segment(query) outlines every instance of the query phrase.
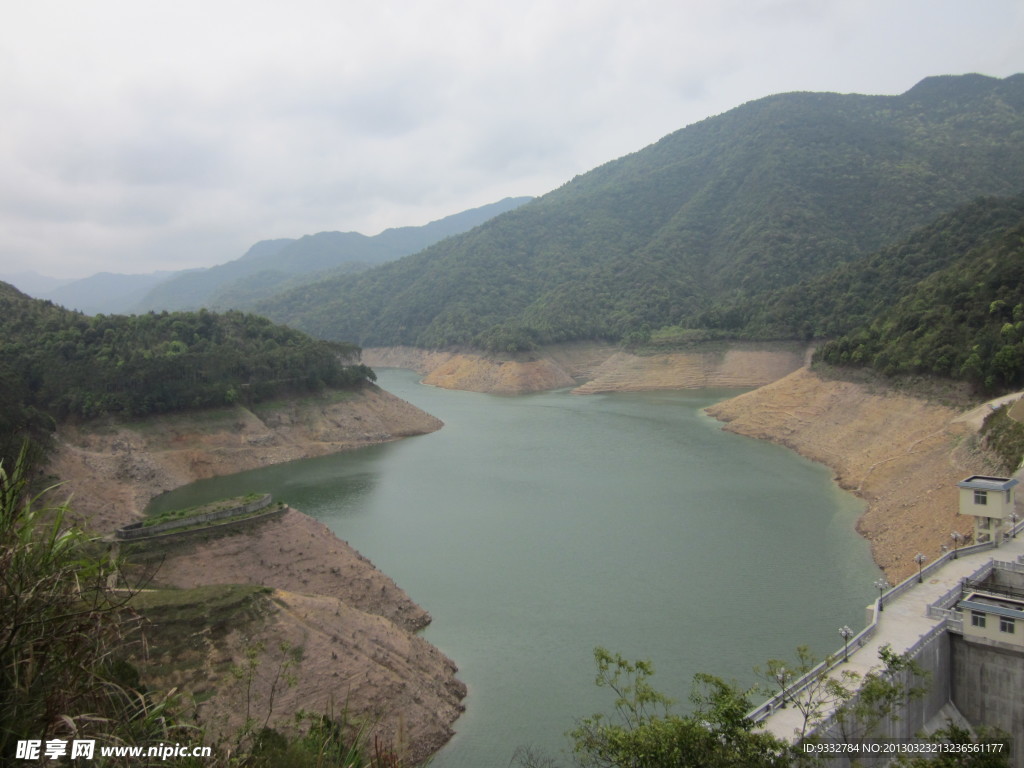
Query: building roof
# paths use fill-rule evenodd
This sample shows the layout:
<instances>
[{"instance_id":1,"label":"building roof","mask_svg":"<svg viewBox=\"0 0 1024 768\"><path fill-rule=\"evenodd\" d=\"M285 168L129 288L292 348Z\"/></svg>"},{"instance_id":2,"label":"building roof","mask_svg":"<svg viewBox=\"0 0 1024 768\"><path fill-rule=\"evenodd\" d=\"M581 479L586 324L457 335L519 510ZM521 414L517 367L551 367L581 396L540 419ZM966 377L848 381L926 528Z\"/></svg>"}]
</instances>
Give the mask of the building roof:
<instances>
[{"instance_id":1,"label":"building roof","mask_svg":"<svg viewBox=\"0 0 1024 768\"><path fill-rule=\"evenodd\" d=\"M963 480L956 484L961 488L984 490L999 491L1006 491L1018 484L1018 479L1008 478L974 475Z\"/></svg>"},{"instance_id":2,"label":"building roof","mask_svg":"<svg viewBox=\"0 0 1024 768\"><path fill-rule=\"evenodd\" d=\"M1024 606L1014 601L998 600L982 595L972 594L965 600L960 601L958 606L963 609L970 609L992 614L1018 619L1024 619ZM1016 609L1008 606L1017 606Z\"/></svg>"}]
</instances>

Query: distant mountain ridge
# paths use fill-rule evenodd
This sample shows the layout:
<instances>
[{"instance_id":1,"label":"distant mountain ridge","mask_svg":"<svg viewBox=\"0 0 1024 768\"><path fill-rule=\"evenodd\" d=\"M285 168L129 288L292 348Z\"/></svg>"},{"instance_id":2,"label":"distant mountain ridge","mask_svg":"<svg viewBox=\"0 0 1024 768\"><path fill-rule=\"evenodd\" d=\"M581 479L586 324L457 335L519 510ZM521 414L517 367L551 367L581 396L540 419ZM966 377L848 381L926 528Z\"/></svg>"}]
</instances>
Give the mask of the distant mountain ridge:
<instances>
[{"instance_id":1,"label":"distant mountain ridge","mask_svg":"<svg viewBox=\"0 0 1024 768\"><path fill-rule=\"evenodd\" d=\"M298 238L284 238L258 241L243 256L224 264L208 268L135 274L100 273L76 280L60 280L30 273L2 277L26 293L87 314L137 313L152 310L180 310L206 308L246 308L260 299L328 275L360 271L420 250L447 237L469 230L494 216L528 202L531 197L514 197L454 214L421 226L409 226L388 229L373 237L354 232L323 232Z\"/></svg>"},{"instance_id":2,"label":"distant mountain ridge","mask_svg":"<svg viewBox=\"0 0 1024 768\"><path fill-rule=\"evenodd\" d=\"M1015 195L1024 180L1024 74L1001 79L978 75L929 77L898 97L796 92L766 97L682 129L640 151L598 167L530 203L419 253L356 275L341 276L285 292L258 305L255 310L319 336L371 346L407 345L429 348L463 344L496 351L514 351L563 340L640 338L659 327L695 323L706 312L789 286L902 240L937 216L982 195Z\"/></svg>"},{"instance_id":3,"label":"distant mountain ridge","mask_svg":"<svg viewBox=\"0 0 1024 768\"><path fill-rule=\"evenodd\" d=\"M154 287L171 278L186 273L171 271L159 271L146 274L123 274L102 272L66 284L55 289L38 293L40 297L87 314L114 313L127 310L143 299Z\"/></svg>"},{"instance_id":4,"label":"distant mountain ridge","mask_svg":"<svg viewBox=\"0 0 1024 768\"><path fill-rule=\"evenodd\" d=\"M179 275L155 287L133 307L134 311L210 308L220 309L249 307L257 300L271 295L290 285L301 285L315 278L310 277L335 270L341 273L356 272L421 250L445 238L468 230L485 222L494 216L519 206L531 199L527 197L511 198L451 215L424 225L388 229L375 236L368 236L355 232L323 232L294 239L259 241L240 258L215 267Z\"/></svg>"}]
</instances>

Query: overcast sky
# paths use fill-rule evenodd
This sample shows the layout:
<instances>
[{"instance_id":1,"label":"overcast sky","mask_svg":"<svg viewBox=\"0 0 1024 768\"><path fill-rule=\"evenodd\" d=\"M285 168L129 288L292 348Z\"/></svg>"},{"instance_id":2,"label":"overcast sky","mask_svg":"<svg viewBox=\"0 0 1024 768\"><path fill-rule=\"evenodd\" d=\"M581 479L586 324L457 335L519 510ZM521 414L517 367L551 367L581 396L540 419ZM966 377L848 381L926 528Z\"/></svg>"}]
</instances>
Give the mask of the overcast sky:
<instances>
[{"instance_id":1,"label":"overcast sky","mask_svg":"<svg viewBox=\"0 0 1024 768\"><path fill-rule=\"evenodd\" d=\"M100 271L135 273L218 264L238 257L256 240L336 230L375 234L387 227L420 224L509 196L540 195L609 160L640 149L676 129L765 95L798 90L891 94L902 93L927 75L975 72L1002 77L1024 70L1024 3L1019 0L522 0L360 0L201 0L34 0L5 3L0 30L0 274L31 270L57 277L81 277Z\"/></svg>"}]
</instances>

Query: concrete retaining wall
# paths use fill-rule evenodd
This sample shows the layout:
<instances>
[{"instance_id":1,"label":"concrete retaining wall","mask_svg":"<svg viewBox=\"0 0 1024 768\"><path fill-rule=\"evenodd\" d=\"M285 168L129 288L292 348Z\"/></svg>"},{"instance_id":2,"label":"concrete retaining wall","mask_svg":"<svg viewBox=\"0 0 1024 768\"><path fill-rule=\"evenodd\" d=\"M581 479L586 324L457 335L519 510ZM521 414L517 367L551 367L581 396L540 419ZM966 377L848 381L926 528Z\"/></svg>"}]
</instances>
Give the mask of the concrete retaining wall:
<instances>
[{"instance_id":1,"label":"concrete retaining wall","mask_svg":"<svg viewBox=\"0 0 1024 768\"><path fill-rule=\"evenodd\" d=\"M130 524L116 531L116 538L123 540L131 540L141 538L151 538L158 534L172 530L194 526L198 524L251 513L269 506L272 502L271 494L266 494L260 498L244 505L238 505L195 516L179 518L155 525L145 526L143 521Z\"/></svg>"},{"instance_id":2,"label":"concrete retaining wall","mask_svg":"<svg viewBox=\"0 0 1024 768\"><path fill-rule=\"evenodd\" d=\"M996 643L983 643L973 639L969 641L954 635L951 642L952 654L952 672L951 699L968 721L998 727L1010 734L1015 745L1013 766L1024 767L1024 699L1021 694L1024 689L1024 667L1019 649L1002 648Z\"/></svg>"},{"instance_id":3,"label":"concrete retaining wall","mask_svg":"<svg viewBox=\"0 0 1024 768\"><path fill-rule=\"evenodd\" d=\"M151 536L141 536L136 538L123 540L123 544L146 544L156 541L166 541L174 539L183 539L194 535L216 533L236 526L251 525L263 520L280 515L287 511L290 507L282 505L261 513L237 518L230 518L221 522L192 528L173 530Z\"/></svg>"}]
</instances>

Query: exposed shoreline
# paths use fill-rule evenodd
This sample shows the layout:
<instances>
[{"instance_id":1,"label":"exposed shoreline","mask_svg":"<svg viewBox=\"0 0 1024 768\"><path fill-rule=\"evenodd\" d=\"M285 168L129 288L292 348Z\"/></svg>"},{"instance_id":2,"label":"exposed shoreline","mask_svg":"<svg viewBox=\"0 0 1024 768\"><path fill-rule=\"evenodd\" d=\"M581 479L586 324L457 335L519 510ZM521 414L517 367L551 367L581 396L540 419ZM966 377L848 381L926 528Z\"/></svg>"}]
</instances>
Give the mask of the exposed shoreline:
<instances>
[{"instance_id":1,"label":"exposed shoreline","mask_svg":"<svg viewBox=\"0 0 1024 768\"><path fill-rule=\"evenodd\" d=\"M584 342L552 345L528 354L501 357L470 350L424 350L407 347L363 349L363 361L372 367L394 367L414 370L423 376L423 383L444 388L499 394L519 394L571 387L576 395L618 391L644 391L693 388L738 388L757 387L775 381L805 364L809 351L808 345L797 342L713 342L697 344L690 348L645 354L636 354L608 344Z\"/></svg>"},{"instance_id":2,"label":"exposed shoreline","mask_svg":"<svg viewBox=\"0 0 1024 768\"><path fill-rule=\"evenodd\" d=\"M151 566L152 586L187 590L210 585L251 584L275 590L249 635L202 632L205 645L164 651L188 663L171 678L159 678L159 685L206 691L198 713L214 732L237 726L237 707L231 696L231 666L244 664L246 648L258 641L274 649L282 638L307 650L295 686L283 695L271 724L287 727L298 708L328 711L341 704L373 720L375 733L404 749L415 764L437 751L450 738L466 692L452 660L414 633L430 622L430 615L372 563L317 521L291 508L283 514L224 532L211 531L134 555L140 567ZM114 420L60 428L47 472L61 479L58 499L70 497L73 515L86 530L103 535L138 519L152 497L199 479L348 450L435 431L444 425L438 419L371 384L362 388L258 405L161 416L130 422ZM144 681L148 666L140 663Z\"/></svg>"},{"instance_id":3,"label":"exposed shoreline","mask_svg":"<svg viewBox=\"0 0 1024 768\"><path fill-rule=\"evenodd\" d=\"M866 509L857 522L857 531L870 542L874 560L894 584L914 571L917 552L931 559L939 555L954 530L967 534L974 521L959 516L955 483L970 474L1004 472L998 461L978 445L979 419L966 419L963 410L886 387L822 378L808 367L810 349L803 345L749 342L696 345L694 349L638 356L608 345L580 343L539 349L532 360L500 360L475 352L392 348L365 351L372 364L413 369L424 376L424 383L450 388L505 393L573 386L576 394L622 391L719 387L750 387L754 390L706 409L733 432L782 444L831 469L839 486L865 500Z\"/></svg>"},{"instance_id":4,"label":"exposed shoreline","mask_svg":"<svg viewBox=\"0 0 1024 768\"><path fill-rule=\"evenodd\" d=\"M570 386L578 393L736 386L759 388L706 409L734 432L779 443L831 468L839 485L864 499L867 506L856 527L870 542L874 559L894 584L912 572L917 551L935 557L953 529L968 532L972 521L958 516L955 483L967 474L1000 472L976 441L977 421L955 408L882 388L823 378L806 367L803 347L748 345L640 356L597 345L566 345L545 351L545 360L499 361L468 353L443 353L418 350L376 350L369 356L374 365L415 369L435 386L507 393ZM208 413L202 418L164 416L133 425L112 422L87 429L63 429L50 471L66 480L77 515L101 533L135 519L153 495L198 479L368 445L440 429L440 421L378 388L370 387L332 401L312 399L253 410L237 408ZM256 583L287 592L320 596L304 605L351 605L350 623L361 616L359 642L373 644L374 632L412 632L430 617L368 561L310 518L292 511L286 522L263 523L242 542L224 536L170 554L162 582L183 589L200 584ZM414 731L419 758L441 747L450 735L465 692L452 662L439 654L428 670L406 661L379 660L380 669L401 665L412 677L363 689L367 707L392 711L391 727ZM309 625L290 608L280 615L292 634ZM344 653L377 669L378 659L361 656L355 646ZM423 675L435 681L425 687L417 681ZM416 691L415 700L401 701L407 691ZM422 662L426 652L407 647ZM326 673L314 670L318 686Z\"/></svg>"},{"instance_id":5,"label":"exposed shoreline","mask_svg":"<svg viewBox=\"0 0 1024 768\"><path fill-rule=\"evenodd\" d=\"M970 415L987 409L983 406L969 412L920 397L854 382L826 379L805 367L773 383L705 409L733 432L781 444L831 469L838 484L865 501L866 509L857 522L857 531L870 541L873 558L892 583L897 583L916 571L915 555L922 552L929 561L940 555L944 546L952 546L951 532L972 533L973 518L960 516L956 483L971 474L999 474L1004 471L997 460L980 446L976 435L981 420Z\"/></svg>"},{"instance_id":6,"label":"exposed shoreline","mask_svg":"<svg viewBox=\"0 0 1024 768\"><path fill-rule=\"evenodd\" d=\"M60 494L72 493L75 517L89 530L102 534L139 519L151 498L197 480L305 458L311 458L432 432L444 426L441 421L372 384L357 389L330 392L298 399L284 399L248 408L237 406L190 413L160 415L134 421L111 419L80 426L64 425L57 432L56 446L46 470L62 480Z\"/></svg>"}]
</instances>

